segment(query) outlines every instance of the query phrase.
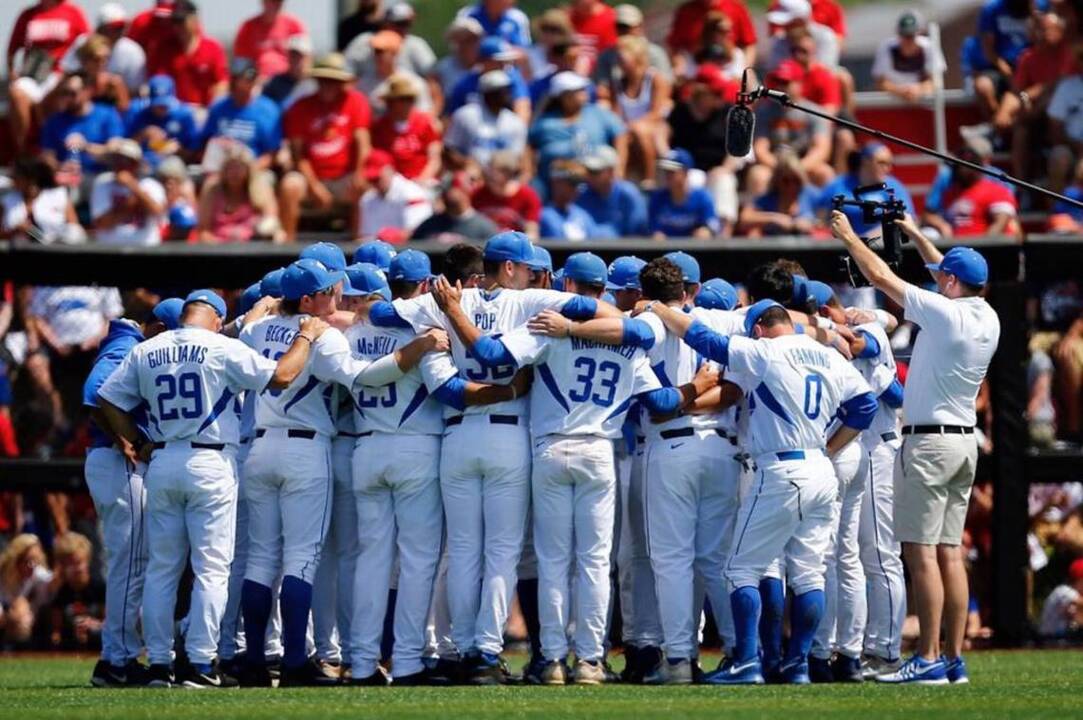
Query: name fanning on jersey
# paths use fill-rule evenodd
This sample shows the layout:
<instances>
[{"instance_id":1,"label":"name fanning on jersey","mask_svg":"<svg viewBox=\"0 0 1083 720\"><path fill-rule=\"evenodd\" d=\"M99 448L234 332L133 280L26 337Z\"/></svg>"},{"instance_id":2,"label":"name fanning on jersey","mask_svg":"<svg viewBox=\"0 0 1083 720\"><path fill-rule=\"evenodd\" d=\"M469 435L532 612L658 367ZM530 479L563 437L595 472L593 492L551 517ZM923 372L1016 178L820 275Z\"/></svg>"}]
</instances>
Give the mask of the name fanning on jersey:
<instances>
[{"instance_id":1,"label":"name fanning on jersey","mask_svg":"<svg viewBox=\"0 0 1083 720\"><path fill-rule=\"evenodd\" d=\"M358 338L356 345L357 351L360 355L382 357L396 351L397 339L387 336L377 336L373 338Z\"/></svg>"},{"instance_id":2,"label":"name fanning on jersey","mask_svg":"<svg viewBox=\"0 0 1083 720\"><path fill-rule=\"evenodd\" d=\"M207 352L207 347L200 345L182 345L180 346L171 346L153 350L147 353L146 360L149 368L156 368L162 365L189 363L204 363Z\"/></svg>"},{"instance_id":3,"label":"name fanning on jersey","mask_svg":"<svg viewBox=\"0 0 1083 720\"><path fill-rule=\"evenodd\" d=\"M830 367L828 356L823 352L808 348L793 348L786 351L786 354L793 364L826 368Z\"/></svg>"},{"instance_id":4,"label":"name fanning on jersey","mask_svg":"<svg viewBox=\"0 0 1083 720\"><path fill-rule=\"evenodd\" d=\"M630 345L626 346L620 345L610 345L576 337L571 337L570 339L573 350L584 350L601 349L611 351L629 360L635 354L637 347Z\"/></svg>"},{"instance_id":5,"label":"name fanning on jersey","mask_svg":"<svg viewBox=\"0 0 1083 720\"><path fill-rule=\"evenodd\" d=\"M265 338L265 342L269 342L280 343L286 345L291 345L297 335L297 331L288 327L271 324L266 328Z\"/></svg>"}]
</instances>

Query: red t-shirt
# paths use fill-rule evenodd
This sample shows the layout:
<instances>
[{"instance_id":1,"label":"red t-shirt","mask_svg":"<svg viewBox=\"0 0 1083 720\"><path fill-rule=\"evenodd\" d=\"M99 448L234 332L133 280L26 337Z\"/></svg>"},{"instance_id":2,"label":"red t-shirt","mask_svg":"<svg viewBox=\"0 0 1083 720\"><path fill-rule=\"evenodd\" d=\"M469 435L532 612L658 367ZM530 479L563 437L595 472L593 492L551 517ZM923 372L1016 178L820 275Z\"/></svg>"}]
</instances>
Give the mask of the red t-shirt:
<instances>
[{"instance_id":1,"label":"red t-shirt","mask_svg":"<svg viewBox=\"0 0 1083 720\"><path fill-rule=\"evenodd\" d=\"M811 0L812 13L811 18L814 22L828 27L833 30L839 38L844 38L847 33L844 11L840 5L833 0ZM769 24L768 28L769 34L773 34L782 29L781 26ZM777 10L778 2L772 2L768 10Z\"/></svg>"},{"instance_id":2,"label":"red t-shirt","mask_svg":"<svg viewBox=\"0 0 1083 720\"><path fill-rule=\"evenodd\" d=\"M802 93L806 99L825 107L838 108L841 104L841 85L837 76L826 67L818 63L811 63L805 74L802 84Z\"/></svg>"},{"instance_id":3,"label":"red t-shirt","mask_svg":"<svg viewBox=\"0 0 1083 720\"><path fill-rule=\"evenodd\" d=\"M1023 51L1019 58L1013 80L1015 91L1021 91L1036 84L1049 86L1057 81L1060 77L1078 73L1078 68L1071 46L1066 42L1055 48L1044 48L1033 46Z\"/></svg>"},{"instance_id":4,"label":"red t-shirt","mask_svg":"<svg viewBox=\"0 0 1083 720\"><path fill-rule=\"evenodd\" d=\"M173 5L159 2L156 7L139 13L132 19L127 31L128 36L143 47L148 57L157 51L159 45L171 41L173 37L172 22L170 16Z\"/></svg>"},{"instance_id":5,"label":"red t-shirt","mask_svg":"<svg viewBox=\"0 0 1083 720\"><path fill-rule=\"evenodd\" d=\"M428 162L428 149L431 144L440 140L440 135L430 114L417 110L413 110L404 124L399 128L387 113L372 125L372 146L390 153L394 159L394 164L398 172L409 179L415 179L421 174Z\"/></svg>"},{"instance_id":6,"label":"red t-shirt","mask_svg":"<svg viewBox=\"0 0 1083 720\"><path fill-rule=\"evenodd\" d=\"M595 6L601 9L595 13L581 13L574 10L570 11L570 18L580 44L595 56L603 51L616 44L617 39L616 26L616 11L606 3Z\"/></svg>"},{"instance_id":7,"label":"red t-shirt","mask_svg":"<svg viewBox=\"0 0 1083 720\"><path fill-rule=\"evenodd\" d=\"M741 0L688 0L679 7L674 15L670 32L667 38L667 44L674 50L683 50L693 53L699 49L708 12L717 11L724 13L732 21L735 43L742 48L756 44L757 38L756 29L748 10Z\"/></svg>"},{"instance_id":8,"label":"red t-shirt","mask_svg":"<svg viewBox=\"0 0 1083 720\"><path fill-rule=\"evenodd\" d=\"M521 184L517 192L507 197L494 194L485 184L472 195L472 204L477 211L485 215L503 230L512 230L523 231L525 222L539 222L542 204L538 195L532 188L525 184Z\"/></svg>"},{"instance_id":9,"label":"red t-shirt","mask_svg":"<svg viewBox=\"0 0 1083 720\"><path fill-rule=\"evenodd\" d=\"M952 186L945 194L943 205L946 209L946 219L952 225L955 236L974 236L986 234L994 214L1016 215L1017 203L1011 191L1003 185L991 179L983 177L968 188L962 189Z\"/></svg>"},{"instance_id":10,"label":"red t-shirt","mask_svg":"<svg viewBox=\"0 0 1083 720\"><path fill-rule=\"evenodd\" d=\"M358 91L349 89L339 102L331 105L323 103L317 93L300 99L286 111L284 122L284 134L290 141L302 141L304 156L311 164L315 173L321 180L336 179L344 176L356 167L356 153L355 132L359 129L368 128L371 123L371 111L367 99Z\"/></svg>"},{"instance_id":11,"label":"red t-shirt","mask_svg":"<svg viewBox=\"0 0 1083 720\"><path fill-rule=\"evenodd\" d=\"M174 79L178 98L184 102L205 107L209 105L213 99L212 91L214 86L228 79L228 74L225 51L215 39L202 35L194 51L188 53L183 51L175 40L158 44L153 54L148 57L147 70L148 77L158 74L168 74Z\"/></svg>"},{"instance_id":12,"label":"red t-shirt","mask_svg":"<svg viewBox=\"0 0 1083 720\"><path fill-rule=\"evenodd\" d=\"M269 78L288 70L287 39L295 35L307 35L307 29L301 20L292 15L283 12L278 14L271 24L267 24L260 15L246 20L240 28L234 42L233 52L235 57L242 57L250 59L256 64L261 77Z\"/></svg>"},{"instance_id":13,"label":"red t-shirt","mask_svg":"<svg viewBox=\"0 0 1083 720\"><path fill-rule=\"evenodd\" d=\"M12 31L7 53L7 58L12 58L18 50L40 49L46 51L54 60L59 61L77 37L91 31L82 8L64 1L54 7L45 10L39 3L24 10L18 17Z\"/></svg>"}]
</instances>

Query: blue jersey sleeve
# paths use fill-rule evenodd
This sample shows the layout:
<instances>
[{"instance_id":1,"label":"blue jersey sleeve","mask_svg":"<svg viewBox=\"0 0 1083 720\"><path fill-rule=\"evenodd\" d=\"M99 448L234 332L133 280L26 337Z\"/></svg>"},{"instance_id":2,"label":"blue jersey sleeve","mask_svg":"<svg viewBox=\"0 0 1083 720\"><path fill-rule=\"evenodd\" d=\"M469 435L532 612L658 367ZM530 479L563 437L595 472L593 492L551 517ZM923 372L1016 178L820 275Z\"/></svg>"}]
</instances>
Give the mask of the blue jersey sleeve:
<instances>
[{"instance_id":1,"label":"blue jersey sleeve","mask_svg":"<svg viewBox=\"0 0 1083 720\"><path fill-rule=\"evenodd\" d=\"M639 347L645 350L649 350L655 345L655 337L654 333L648 324L641 320L635 319L624 319L622 322L623 331L622 338L622 345Z\"/></svg>"},{"instance_id":2,"label":"blue jersey sleeve","mask_svg":"<svg viewBox=\"0 0 1083 720\"><path fill-rule=\"evenodd\" d=\"M688 330L684 338L685 343L705 357L724 365L729 365L729 336L719 334L700 321L695 321Z\"/></svg>"},{"instance_id":3,"label":"blue jersey sleeve","mask_svg":"<svg viewBox=\"0 0 1083 720\"><path fill-rule=\"evenodd\" d=\"M870 426L878 408L877 399L870 391L855 396L843 402L840 407L839 414L842 423L848 427L858 430L864 430Z\"/></svg>"},{"instance_id":4,"label":"blue jersey sleeve","mask_svg":"<svg viewBox=\"0 0 1083 720\"><path fill-rule=\"evenodd\" d=\"M412 329L412 326L398 314L391 302L381 301L376 303L370 308L369 319L374 326L381 327L394 327L408 329Z\"/></svg>"},{"instance_id":5,"label":"blue jersey sleeve","mask_svg":"<svg viewBox=\"0 0 1083 720\"><path fill-rule=\"evenodd\" d=\"M470 349L470 354L481 363L483 367L493 368L499 366L517 366L518 364L514 357L503 343L498 339L491 336L481 336Z\"/></svg>"},{"instance_id":6,"label":"blue jersey sleeve","mask_svg":"<svg viewBox=\"0 0 1083 720\"><path fill-rule=\"evenodd\" d=\"M681 394L679 390L673 387L665 387L650 391L639 396L639 399L652 415L668 415L674 413L680 407L681 399Z\"/></svg>"},{"instance_id":7,"label":"blue jersey sleeve","mask_svg":"<svg viewBox=\"0 0 1083 720\"><path fill-rule=\"evenodd\" d=\"M871 334L863 330L858 330L858 333L865 338L866 344L862 351L858 354L857 358L867 359L876 357L880 354L881 350L878 340Z\"/></svg>"},{"instance_id":8,"label":"blue jersey sleeve","mask_svg":"<svg viewBox=\"0 0 1083 720\"><path fill-rule=\"evenodd\" d=\"M890 407L898 409L902 406L903 400L904 389L897 377L886 390L880 395L879 400L883 402Z\"/></svg>"},{"instance_id":9,"label":"blue jersey sleeve","mask_svg":"<svg viewBox=\"0 0 1083 720\"><path fill-rule=\"evenodd\" d=\"M461 411L466 408L466 400L465 396L466 388L466 381L457 376L451 378L434 392L432 396L440 403Z\"/></svg>"},{"instance_id":10,"label":"blue jersey sleeve","mask_svg":"<svg viewBox=\"0 0 1083 720\"><path fill-rule=\"evenodd\" d=\"M561 314L573 320L586 320L594 318L597 315L598 303L596 299L582 296L574 296L567 301L561 309Z\"/></svg>"}]
</instances>

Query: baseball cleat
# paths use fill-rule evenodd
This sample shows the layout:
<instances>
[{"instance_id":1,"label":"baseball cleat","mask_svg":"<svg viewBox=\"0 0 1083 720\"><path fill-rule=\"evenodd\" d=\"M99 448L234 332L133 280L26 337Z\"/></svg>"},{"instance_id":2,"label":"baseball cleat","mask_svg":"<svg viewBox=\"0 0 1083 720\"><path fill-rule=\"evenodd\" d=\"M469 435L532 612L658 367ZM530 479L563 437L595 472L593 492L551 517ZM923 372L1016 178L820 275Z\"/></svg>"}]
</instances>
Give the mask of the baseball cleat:
<instances>
[{"instance_id":1,"label":"baseball cleat","mask_svg":"<svg viewBox=\"0 0 1083 720\"><path fill-rule=\"evenodd\" d=\"M343 684L354 687L385 687L391 684L391 679L385 670L381 667L377 666L375 671L371 675L362 678L352 677Z\"/></svg>"},{"instance_id":2,"label":"baseball cleat","mask_svg":"<svg viewBox=\"0 0 1083 720\"><path fill-rule=\"evenodd\" d=\"M461 684L464 670L462 662L457 659L432 658L423 660L429 671L429 677L433 684L446 685L452 685Z\"/></svg>"},{"instance_id":3,"label":"baseball cleat","mask_svg":"<svg viewBox=\"0 0 1083 720\"><path fill-rule=\"evenodd\" d=\"M718 669L706 675L703 682L710 685L747 685L752 684L761 685L765 682L761 663L757 657L744 662L737 662L728 657Z\"/></svg>"},{"instance_id":4,"label":"baseball cleat","mask_svg":"<svg viewBox=\"0 0 1083 720\"><path fill-rule=\"evenodd\" d=\"M591 661L579 659L577 662L573 672L573 682L577 685L599 685L606 682L606 674L603 664L599 661Z\"/></svg>"},{"instance_id":5,"label":"baseball cleat","mask_svg":"<svg viewBox=\"0 0 1083 720\"><path fill-rule=\"evenodd\" d=\"M861 667L863 678L867 680L872 680L881 674L895 673L900 667L902 662L900 658L897 658L889 660L876 655L867 655L863 658Z\"/></svg>"},{"instance_id":6,"label":"baseball cleat","mask_svg":"<svg viewBox=\"0 0 1083 720\"><path fill-rule=\"evenodd\" d=\"M274 683L273 679L266 665L262 664L256 665L244 664L239 667L237 677L238 682L241 687L261 687L268 688L273 687Z\"/></svg>"},{"instance_id":7,"label":"baseball cleat","mask_svg":"<svg viewBox=\"0 0 1083 720\"><path fill-rule=\"evenodd\" d=\"M945 664L943 659L927 660L916 654L900 666L896 672L876 676L878 682L897 684L942 685L949 683Z\"/></svg>"},{"instance_id":8,"label":"baseball cleat","mask_svg":"<svg viewBox=\"0 0 1083 720\"><path fill-rule=\"evenodd\" d=\"M152 664L149 668L147 674L147 686L157 688L170 688L175 684L176 680L172 669L169 665L163 664Z\"/></svg>"},{"instance_id":9,"label":"baseball cleat","mask_svg":"<svg viewBox=\"0 0 1083 720\"><path fill-rule=\"evenodd\" d=\"M129 684L126 669L123 667L115 667L105 660L100 659L96 664L92 672L90 683L93 687L105 688L106 687L123 687Z\"/></svg>"},{"instance_id":10,"label":"baseball cleat","mask_svg":"<svg viewBox=\"0 0 1083 720\"><path fill-rule=\"evenodd\" d=\"M834 681L842 683L860 683L864 680L861 662L860 658L854 657L852 658L840 653L830 662L830 668ZM811 658L810 660L810 675L811 673Z\"/></svg>"},{"instance_id":11,"label":"baseball cleat","mask_svg":"<svg viewBox=\"0 0 1083 720\"><path fill-rule=\"evenodd\" d=\"M827 658L821 658L814 656L810 656L808 660L808 671L811 682L819 684L822 683L830 683L835 681L831 665L831 660Z\"/></svg>"},{"instance_id":12,"label":"baseball cleat","mask_svg":"<svg viewBox=\"0 0 1083 720\"><path fill-rule=\"evenodd\" d=\"M641 681L643 673L639 670L641 650L634 645L626 644L623 651L625 664L620 674L620 681L626 683L637 683Z\"/></svg>"},{"instance_id":13,"label":"baseball cleat","mask_svg":"<svg viewBox=\"0 0 1083 720\"><path fill-rule=\"evenodd\" d=\"M957 657L949 660L945 659L946 667L946 676L951 684L968 684L969 680L966 663L962 656Z\"/></svg>"},{"instance_id":14,"label":"baseball cleat","mask_svg":"<svg viewBox=\"0 0 1083 720\"><path fill-rule=\"evenodd\" d=\"M340 678L337 672L333 674L329 672L322 662L312 657L299 666L294 668L283 666L279 682L279 687L324 687L339 684Z\"/></svg>"},{"instance_id":15,"label":"baseball cleat","mask_svg":"<svg viewBox=\"0 0 1083 720\"><path fill-rule=\"evenodd\" d=\"M547 661L541 671L538 684L547 685L564 685L567 681L567 669L564 661Z\"/></svg>"},{"instance_id":16,"label":"baseball cleat","mask_svg":"<svg viewBox=\"0 0 1083 720\"><path fill-rule=\"evenodd\" d=\"M239 687L238 682L234 677L220 673L214 664L189 663L182 674L178 676L177 681L182 687L190 689L226 689Z\"/></svg>"},{"instance_id":17,"label":"baseball cleat","mask_svg":"<svg viewBox=\"0 0 1083 720\"><path fill-rule=\"evenodd\" d=\"M523 669L522 679L523 683L531 685L538 685L543 684L542 675L548 663L540 653L532 655L528 665Z\"/></svg>"},{"instance_id":18,"label":"baseball cleat","mask_svg":"<svg viewBox=\"0 0 1083 720\"><path fill-rule=\"evenodd\" d=\"M809 672L809 666L808 662L802 659L787 661L780 666L779 671L783 683L794 685L803 685L811 683Z\"/></svg>"},{"instance_id":19,"label":"baseball cleat","mask_svg":"<svg viewBox=\"0 0 1083 720\"><path fill-rule=\"evenodd\" d=\"M692 684L692 669L690 661L686 659L667 659L663 662L658 664L655 668L645 675L642 682L646 685L687 685Z\"/></svg>"},{"instance_id":20,"label":"baseball cleat","mask_svg":"<svg viewBox=\"0 0 1083 720\"><path fill-rule=\"evenodd\" d=\"M509 679L509 672L505 661L498 655L483 652L481 654L468 659L469 665L467 680L468 684L477 685L491 685L506 684Z\"/></svg>"},{"instance_id":21,"label":"baseball cleat","mask_svg":"<svg viewBox=\"0 0 1083 720\"><path fill-rule=\"evenodd\" d=\"M425 668L413 674L392 677L391 685L394 687L410 687L423 686L446 685L450 684L443 678L435 679L430 670Z\"/></svg>"},{"instance_id":22,"label":"baseball cleat","mask_svg":"<svg viewBox=\"0 0 1083 720\"><path fill-rule=\"evenodd\" d=\"M604 659L601 664L605 675L605 682L608 684L617 683L621 682L621 675L619 674L612 668L608 659Z\"/></svg>"}]
</instances>

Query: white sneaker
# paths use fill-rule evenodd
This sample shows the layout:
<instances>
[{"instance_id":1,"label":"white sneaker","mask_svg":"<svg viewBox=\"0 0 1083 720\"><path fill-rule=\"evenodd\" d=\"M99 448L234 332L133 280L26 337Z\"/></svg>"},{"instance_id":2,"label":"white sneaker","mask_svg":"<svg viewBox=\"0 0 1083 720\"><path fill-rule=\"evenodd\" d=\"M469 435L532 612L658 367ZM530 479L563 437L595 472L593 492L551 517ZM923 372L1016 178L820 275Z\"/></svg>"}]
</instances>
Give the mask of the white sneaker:
<instances>
[{"instance_id":1,"label":"white sneaker","mask_svg":"<svg viewBox=\"0 0 1083 720\"><path fill-rule=\"evenodd\" d=\"M578 660L574 669L573 678L574 684L579 685L598 685L606 682L606 675L604 666L599 662L591 662L581 659Z\"/></svg>"}]
</instances>

